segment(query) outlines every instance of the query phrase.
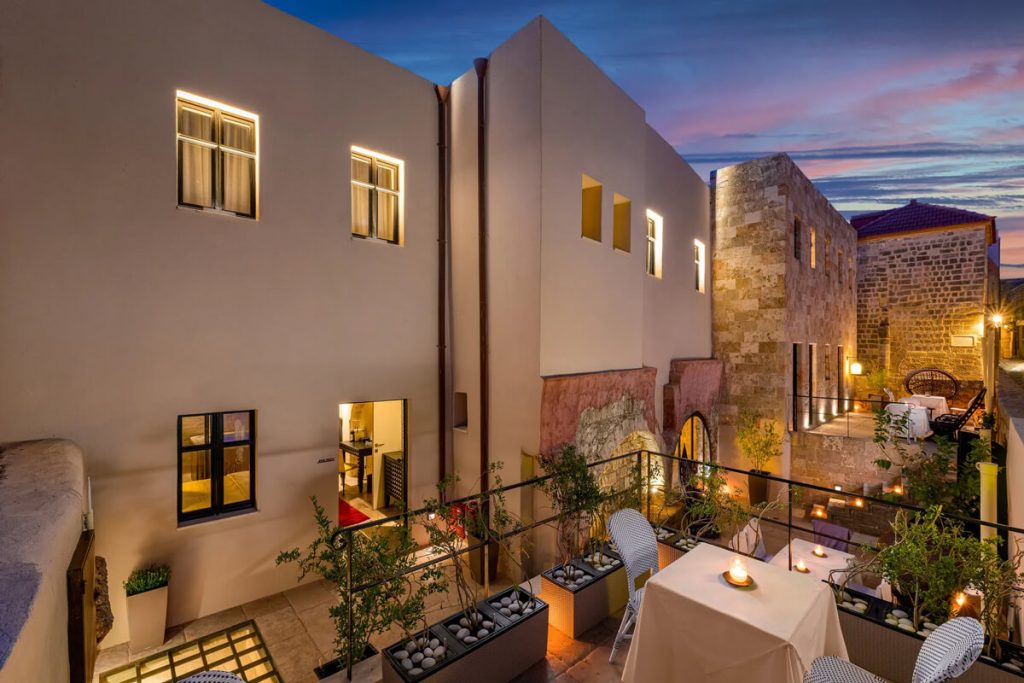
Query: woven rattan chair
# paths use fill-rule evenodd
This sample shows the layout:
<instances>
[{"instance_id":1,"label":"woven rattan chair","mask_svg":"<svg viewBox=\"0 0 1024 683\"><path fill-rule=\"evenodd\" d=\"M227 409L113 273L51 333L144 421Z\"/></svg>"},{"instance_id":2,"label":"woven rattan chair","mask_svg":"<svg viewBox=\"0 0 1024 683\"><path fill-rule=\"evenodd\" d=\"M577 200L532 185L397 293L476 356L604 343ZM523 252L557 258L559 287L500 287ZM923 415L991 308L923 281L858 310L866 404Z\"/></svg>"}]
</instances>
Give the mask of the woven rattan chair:
<instances>
[{"instance_id":1,"label":"woven rattan chair","mask_svg":"<svg viewBox=\"0 0 1024 683\"><path fill-rule=\"evenodd\" d=\"M960 617L944 623L927 638L919 651L912 677L912 683L941 683L958 677L967 671L979 657L984 644L984 634L980 623L975 619ZM804 683L887 683L883 679L860 668L845 660L833 657L822 657L815 660L804 678Z\"/></svg>"},{"instance_id":2,"label":"woven rattan chair","mask_svg":"<svg viewBox=\"0 0 1024 683\"><path fill-rule=\"evenodd\" d=\"M644 588L635 588L635 580L648 572L653 576L658 570L658 546L656 537L648 520L638 510L627 508L616 512L609 518L608 527L612 539L617 547L625 568L629 598L621 623L612 646L609 662L613 661L616 651L623 640L632 639L632 634L628 632L635 623L639 614Z\"/></svg>"},{"instance_id":3,"label":"woven rattan chair","mask_svg":"<svg viewBox=\"0 0 1024 683\"><path fill-rule=\"evenodd\" d=\"M199 673L182 680L181 683L244 683L244 679L233 673L224 671L208 671Z\"/></svg>"}]
</instances>

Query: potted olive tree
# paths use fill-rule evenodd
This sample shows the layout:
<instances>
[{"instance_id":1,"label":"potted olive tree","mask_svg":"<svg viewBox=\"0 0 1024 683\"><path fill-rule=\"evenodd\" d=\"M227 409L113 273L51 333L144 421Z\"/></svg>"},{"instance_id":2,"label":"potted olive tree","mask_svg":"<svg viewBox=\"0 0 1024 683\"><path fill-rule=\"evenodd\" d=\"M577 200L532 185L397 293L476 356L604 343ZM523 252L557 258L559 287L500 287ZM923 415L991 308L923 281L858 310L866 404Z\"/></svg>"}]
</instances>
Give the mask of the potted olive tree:
<instances>
[{"instance_id":1,"label":"potted olive tree","mask_svg":"<svg viewBox=\"0 0 1024 683\"><path fill-rule=\"evenodd\" d=\"M295 563L299 568L299 580L310 574L317 575L330 583L339 599L327 608L335 626L335 659L318 667L317 674L323 677L347 667L349 662L359 663L374 656L377 652L370 644L371 637L395 625L411 640L426 629L426 596L446 591L447 583L442 570L433 565L414 573L416 545L408 528L402 525L377 528L374 534L353 533L349 547L349 536L343 528L333 522L314 496L312 500L317 534L303 553L297 548L279 553L276 564ZM352 614L350 631L348 614Z\"/></svg>"},{"instance_id":2,"label":"potted olive tree","mask_svg":"<svg viewBox=\"0 0 1024 683\"><path fill-rule=\"evenodd\" d=\"M126 591L129 628L129 647L132 652L137 652L163 644L165 635L170 569L167 565L156 565L134 570L123 584Z\"/></svg>"},{"instance_id":3,"label":"potted olive tree","mask_svg":"<svg viewBox=\"0 0 1024 683\"><path fill-rule=\"evenodd\" d=\"M744 456L750 465L750 475L748 475L748 489L749 501L752 506L765 503L768 499L768 480L764 477L770 473L766 469L770 461L781 456L782 450L782 438L774 422L757 413L746 412L740 416L736 429L737 442Z\"/></svg>"}]
</instances>

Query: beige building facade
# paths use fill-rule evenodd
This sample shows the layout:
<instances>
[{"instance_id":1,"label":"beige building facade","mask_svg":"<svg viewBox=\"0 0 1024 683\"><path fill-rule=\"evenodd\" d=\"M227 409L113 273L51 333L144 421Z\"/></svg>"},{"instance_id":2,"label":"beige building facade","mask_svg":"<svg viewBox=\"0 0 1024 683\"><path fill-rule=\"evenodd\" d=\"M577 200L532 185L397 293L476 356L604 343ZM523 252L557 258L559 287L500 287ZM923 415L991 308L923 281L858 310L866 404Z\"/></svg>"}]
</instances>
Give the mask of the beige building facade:
<instances>
[{"instance_id":1,"label":"beige building facade","mask_svg":"<svg viewBox=\"0 0 1024 683\"><path fill-rule=\"evenodd\" d=\"M622 415L607 452L628 443L669 448L662 387L675 381L676 408L687 405L679 362L711 357L709 190L704 182L647 123L643 111L545 19L534 20L438 98L434 84L258 2L242 0L181 5L124 2L60 8L19 0L5 6L0 121L4 152L0 165L0 382L0 443L63 436L81 446L95 510L97 553L108 559L114 624L104 646L128 639L122 582L134 568L161 561L172 565L169 625L177 624L289 588L295 571L273 563L279 550L306 543L312 530L311 494L332 509L338 490L339 405L405 399L407 503L414 508L433 493L441 473L457 473L467 487L479 479L483 460L504 462L506 482L528 475L534 455L587 433L596 415ZM599 240L584 236L585 179L600 185ZM205 491L183 484L198 463L214 462ZM197 495L222 513L192 518L181 513Z\"/></svg>"}]
</instances>

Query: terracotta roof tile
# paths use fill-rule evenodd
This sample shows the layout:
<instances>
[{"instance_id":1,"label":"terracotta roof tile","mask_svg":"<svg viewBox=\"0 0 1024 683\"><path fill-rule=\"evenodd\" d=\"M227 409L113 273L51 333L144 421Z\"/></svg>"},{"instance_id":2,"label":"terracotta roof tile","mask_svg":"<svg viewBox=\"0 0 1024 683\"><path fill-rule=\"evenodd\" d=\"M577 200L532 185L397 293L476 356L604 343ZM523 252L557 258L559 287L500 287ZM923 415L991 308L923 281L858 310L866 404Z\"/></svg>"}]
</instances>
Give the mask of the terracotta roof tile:
<instances>
[{"instance_id":1,"label":"terracotta roof tile","mask_svg":"<svg viewBox=\"0 0 1024 683\"><path fill-rule=\"evenodd\" d=\"M967 210L920 202L913 200L908 204L899 208L862 214L852 217L850 222L857 231L859 238L895 234L923 229L992 221L994 217Z\"/></svg>"}]
</instances>

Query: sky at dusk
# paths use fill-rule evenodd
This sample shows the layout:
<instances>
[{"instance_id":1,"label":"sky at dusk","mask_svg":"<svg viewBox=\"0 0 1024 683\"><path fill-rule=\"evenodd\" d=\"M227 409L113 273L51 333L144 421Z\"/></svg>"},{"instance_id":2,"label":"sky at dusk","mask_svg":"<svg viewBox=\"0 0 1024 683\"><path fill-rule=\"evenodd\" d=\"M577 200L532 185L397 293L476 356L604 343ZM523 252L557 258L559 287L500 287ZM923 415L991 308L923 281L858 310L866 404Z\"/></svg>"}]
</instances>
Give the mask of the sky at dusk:
<instances>
[{"instance_id":1,"label":"sky at dusk","mask_svg":"<svg viewBox=\"0 0 1024 683\"><path fill-rule=\"evenodd\" d=\"M713 169L778 151L787 151L843 214L898 206L913 198L996 215L1002 239L1003 277L1024 277L1024 0L657 0L646 2L611 0L520 2L398 0L373 3L323 0L269 0L271 4L438 83L448 83L472 66L472 58L486 55L534 16L544 14L647 111L648 120L706 180Z\"/></svg>"}]
</instances>

